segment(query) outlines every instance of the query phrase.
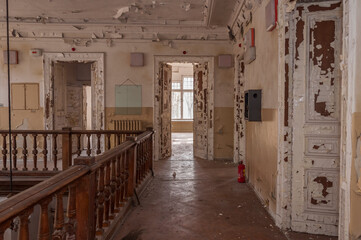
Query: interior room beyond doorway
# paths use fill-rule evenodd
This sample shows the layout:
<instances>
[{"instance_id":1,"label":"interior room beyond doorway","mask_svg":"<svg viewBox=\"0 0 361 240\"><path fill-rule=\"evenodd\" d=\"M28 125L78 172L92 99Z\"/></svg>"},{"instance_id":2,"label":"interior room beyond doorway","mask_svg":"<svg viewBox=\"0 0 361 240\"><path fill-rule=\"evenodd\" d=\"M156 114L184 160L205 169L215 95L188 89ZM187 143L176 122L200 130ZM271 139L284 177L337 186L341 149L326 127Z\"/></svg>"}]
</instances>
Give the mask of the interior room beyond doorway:
<instances>
[{"instance_id":1,"label":"interior room beyond doorway","mask_svg":"<svg viewBox=\"0 0 361 240\"><path fill-rule=\"evenodd\" d=\"M171 99L172 103L171 120L172 142L172 155L171 160L193 160L193 107L194 103L193 98L194 85L193 72L193 63L172 63L172 84L172 94Z\"/></svg>"}]
</instances>

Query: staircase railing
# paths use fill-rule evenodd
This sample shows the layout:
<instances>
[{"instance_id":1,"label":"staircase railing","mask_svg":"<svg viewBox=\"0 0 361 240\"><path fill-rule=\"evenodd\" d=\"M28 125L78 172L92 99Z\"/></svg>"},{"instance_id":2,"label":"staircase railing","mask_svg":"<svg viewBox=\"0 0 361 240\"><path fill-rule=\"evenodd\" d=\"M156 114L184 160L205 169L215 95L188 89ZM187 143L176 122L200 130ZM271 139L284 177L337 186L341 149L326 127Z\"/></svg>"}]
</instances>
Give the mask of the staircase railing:
<instances>
[{"instance_id":1,"label":"staircase railing","mask_svg":"<svg viewBox=\"0 0 361 240\"><path fill-rule=\"evenodd\" d=\"M135 136L145 131L130 131L108 130L73 130L70 128L64 128L60 130L13 130L11 135L12 145L12 152L9 156L10 151L8 146L9 140L9 135L7 130L0 130L0 158L2 165L0 175L5 176L9 174L10 161L12 161L12 168L14 176L45 175L54 175L54 172L66 169L72 165L72 159L81 155L90 156L97 155L114 147L114 141L118 146L126 136Z\"/></svg>"},{"instance_id":2,"label":"staircase railing","mask_svg":"<svg viewBox=\"0 0 361 240\"><path fill-rule=\"evenodd\" d=\"M74 160L74 165L52 177L0 203L0 239L4 239L4 233L18 234L18 239L23 240L33 238L35 221L37 210L39 215L36 233L39 239L63 239L109 239L129 208L131 200L137 186L141 186L144 180L153 170L153 131L149 130L135 137L128 137L126 141L115 147L97 156L89 156L79 157ZM32 228L28 224L33 224ZM32 229L31 234L28 230Z\"/></svg>"}]
</instances>

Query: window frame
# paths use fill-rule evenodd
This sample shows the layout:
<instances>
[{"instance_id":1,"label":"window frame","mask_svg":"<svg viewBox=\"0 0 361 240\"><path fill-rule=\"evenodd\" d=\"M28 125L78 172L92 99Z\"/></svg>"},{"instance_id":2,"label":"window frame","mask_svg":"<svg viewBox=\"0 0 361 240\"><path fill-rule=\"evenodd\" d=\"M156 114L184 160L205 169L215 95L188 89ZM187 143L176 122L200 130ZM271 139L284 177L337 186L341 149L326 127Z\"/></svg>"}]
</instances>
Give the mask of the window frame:
<instances>
[{"instance_id":1,"label":"window frame","mask_svg":"<svg viewBox=\"0 0 361 240\"><path fill-rule=\"evenodd\" d=\"M181 118L173 118L171 115L171 121L192 121L194 120L194 116L193 114L193 118L185 119L183 117L183 96L184 92L190 92L194 94L194 77L193 75L182 75L181 78L180 85L180 89L173 89L173 82L172 80L172 85L171 92L180 92L181 100L180 99L181 105ZM184 78L192 78L193 80L193 85L192 89L185 89L183 88ZM193 103L194 101L194 95L193 96ZM173 81L176 82L178 83L178 81ZM173 106L173 103L172 104Z\"/></svg>"}]
</instances>

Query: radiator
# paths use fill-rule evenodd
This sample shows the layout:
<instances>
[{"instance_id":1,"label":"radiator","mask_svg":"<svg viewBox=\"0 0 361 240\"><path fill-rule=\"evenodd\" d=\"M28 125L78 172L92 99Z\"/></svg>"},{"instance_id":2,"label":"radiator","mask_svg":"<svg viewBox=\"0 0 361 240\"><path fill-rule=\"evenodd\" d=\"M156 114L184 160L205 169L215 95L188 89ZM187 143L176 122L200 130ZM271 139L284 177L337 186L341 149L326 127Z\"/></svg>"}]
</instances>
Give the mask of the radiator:
<instances>
[{"instance_id":1,"label":"radiator","mask_svg":"<svg viewBox=\"0 0 361 240\"><path fill-rule=\"evenodd\" d=\"M131 131L143 130L142 129L141 120L113 120L113 126L114 130ZM136 136L132 134L125 135L125 134L120 135L120 136L113 138L113 142L114 146L118 145L126 140L126 136Z\"/></svg>"},{"instance_id":2,"label":"radiator","mask_svg":"<svg viewBox=\"0 0 361 240\"><path fill-rule=\"evenodd\" d=\"M113 121L114 127L113 125L114 129L115 130L133 131L142 130L141 121L139 120L113 120L114 122Z\"/></svg>"}]
</instances>

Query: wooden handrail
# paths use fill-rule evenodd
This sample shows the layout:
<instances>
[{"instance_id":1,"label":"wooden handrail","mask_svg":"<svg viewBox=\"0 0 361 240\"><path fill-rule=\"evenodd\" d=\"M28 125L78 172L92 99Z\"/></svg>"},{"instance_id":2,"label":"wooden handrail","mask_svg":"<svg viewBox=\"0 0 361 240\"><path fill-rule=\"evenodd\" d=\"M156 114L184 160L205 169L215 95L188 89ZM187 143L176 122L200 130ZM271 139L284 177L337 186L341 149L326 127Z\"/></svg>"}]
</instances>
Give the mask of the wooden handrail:
<instances>
[{"instance_id":1,"label":"wooden handrail","mask_svg":"<svg viewBox=\"0 0 361 240\"><path fill-rule=\"evenodd\" d=\"M19 239L30 239L28 221L36 205L40 205L39 231L38 235L39 239L59 238L63 239L65 235L71 238L88 240L93 239L109 239L112 233L126 213L135 189L152 170L153 163L152 148L154 132L149 129L138 137L129 137L127 141L97 156L89 156L75 158L74 165L54 176L0 203L0 239L3 239L3 235L6 229L10 228L14 229L14 220L19 218ZM55 202L54 228L50 228L48 220L51 213L49 206L50 202ZM68 202L64 205L63 196L67 196ZM64 206L66 206L66 219L64 215ZM51 234L50 229L55 230Z\"/></svg>"},{"instance_id":2,"label":"wooden handrail","mask_svg":"<svg viewBox=\"0 0 361 240\"><path fill-rule=\"evenodd\" d=\"M95 134L99 133L104 134L140 134L144 132L145 131L139 130L70 130L72 131L68 131L75 134ZM13 135L14 134L24 134L22 133L29 134L62 134L67 132L67 131L61 130L12 130ZM0 134L7 134L10 132L7 130L0 130Z\"/></svg>"},{"instance_id":3,"label":"wooden handrail","mask_svg":"<svg viewBox=\"0 0 361 240\"><path fill-rule=\"evenodd\" d=\"M74 166L40 183L35 186L15 195L11 198L7 199L0 203L0 223L4 222L17 215L26 209L31 207L35 205L48 196L53 194L80 178L89 172L89 168L83 165Z\"/></svg>"},{"instance_id":4,"label":"wooden handrail","mask_svg":"<svg viewBox=\"0 0 361 240\"><path fill-rule=\"evenodd\" d=\"M100 155L95 157L95 164L92 165L91 168L93 171L97 169L102 165L111 159L117 156L120 150L125 151L135 146L136 144L136 143L129 141L127 141L114 148L107 151Z\"/></svg>"}]
</instances>

